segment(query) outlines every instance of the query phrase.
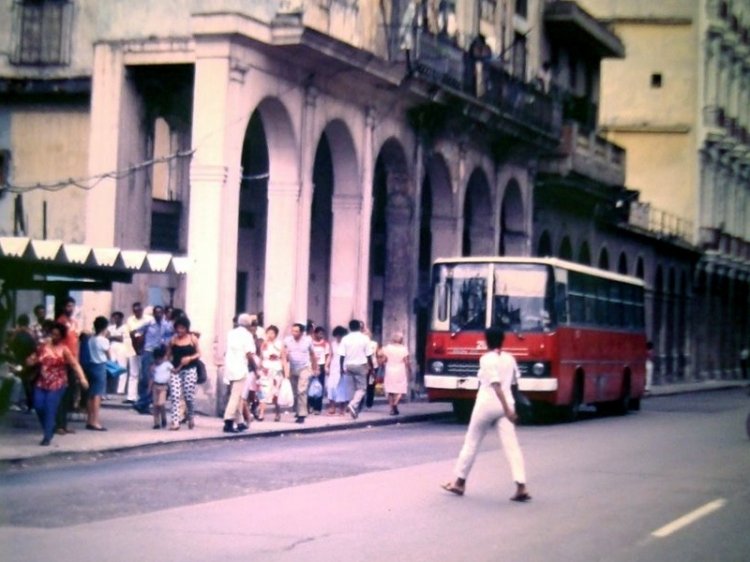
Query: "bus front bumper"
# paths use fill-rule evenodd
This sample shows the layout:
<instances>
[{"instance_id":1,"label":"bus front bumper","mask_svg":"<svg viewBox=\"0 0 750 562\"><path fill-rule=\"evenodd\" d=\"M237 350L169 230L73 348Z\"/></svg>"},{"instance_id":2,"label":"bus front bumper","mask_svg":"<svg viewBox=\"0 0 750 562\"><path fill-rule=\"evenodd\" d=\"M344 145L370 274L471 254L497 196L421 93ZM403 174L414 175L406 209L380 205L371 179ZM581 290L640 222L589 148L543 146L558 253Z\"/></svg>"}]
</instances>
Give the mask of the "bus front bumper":
<instances>
[{"instance_id":1,"label":"bus front bumper","mask_svg":"<svg viewBox=\"0 0 750 562\"><path fill-rule=\"evenodd\" d=\"M479 387L479 380L475 377L467 377L436 375L425 375L424 380L426 389L457 390L477 390ZM520 392L556 392L558 388L558 383L557 379L552 377L544 378L523 377L518 379L518 384Z\"/></svg>"}]
</instances>

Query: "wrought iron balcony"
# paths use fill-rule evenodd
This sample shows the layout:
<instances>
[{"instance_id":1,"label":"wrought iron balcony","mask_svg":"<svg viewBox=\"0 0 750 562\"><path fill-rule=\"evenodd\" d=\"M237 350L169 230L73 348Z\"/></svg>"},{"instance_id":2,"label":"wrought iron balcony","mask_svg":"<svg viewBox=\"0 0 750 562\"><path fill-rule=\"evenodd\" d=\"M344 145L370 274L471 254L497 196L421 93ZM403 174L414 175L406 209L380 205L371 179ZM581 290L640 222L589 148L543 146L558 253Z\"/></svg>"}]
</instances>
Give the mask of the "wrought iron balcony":
<instances>
[{"instance_id":1,"label":"wrought iron balcony","mask_svg":"<svg viewBox=\"0 0 750 562\"><path fill-rule=\"evenodd\" d=\"M559 100L535 85L525 82L507 72L500 61L476 61L448 38L417 31L412 69L415 74L433 85L460 95L470 102L489 109L501 119L497 124L501 129L505 123L513 130L520 126L548 137L559 139L562 122L562 112Z\"/></svg>"},{"instance_id":2,"label":"wrought iron balcony","mask_svg":"<svg viewBox=\"0 0 750 562\"><path fill-rule=\"evenodd\" d=\"M675 238L680 239L692 245L693 237L693 223L674 214L654 207L649 203L634 201L630 203L630 209L628 223L632 225L667 238Z\"/></svg>"},{"instance_id":3,"label":"wrought iron balcony","mask_svg":"<svg viewBox=\"0 0 750 562\"><path fill-rule=\"evenodd\" d=\"M608 141L594 132L587 132L577 121L567 121L563 127L562 140L555 155L547 157L540 161L540 171L563 176L573 173L608 186L615 185L623 185L625 178L626 151L619 146Z\"/></svg>"}]
</instances>

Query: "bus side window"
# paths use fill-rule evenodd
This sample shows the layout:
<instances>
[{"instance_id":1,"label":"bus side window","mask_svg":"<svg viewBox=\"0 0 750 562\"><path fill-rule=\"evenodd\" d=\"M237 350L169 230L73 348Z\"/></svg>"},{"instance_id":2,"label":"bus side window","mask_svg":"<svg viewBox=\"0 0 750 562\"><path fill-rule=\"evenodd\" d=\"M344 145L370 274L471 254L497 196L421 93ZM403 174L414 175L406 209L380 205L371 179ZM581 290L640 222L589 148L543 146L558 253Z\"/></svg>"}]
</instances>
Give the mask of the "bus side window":
<instances>
[{"instance_id":1,"label":"bus side window","mask_svg":"<svg viewBox=\"0 0 750 562\"><path fill-rule=\"evenodd\" d=\"M624 327L624 311L623 294L625 287L620 283L616 282L612 282L610 286L611 314L612 325L619 327Z\"/></svg>"},{"instance_id":2,"label":"bus side window","mask_svg":"<svg viewBox=\"0 0 750 562\"><path fill-rule=\"evenodd\" d=\"M567 294L567 285L558 281L555 285L555 302L554 307L556 318L556 322L560 324L568 324Z\"/></svg>"}]
</instances>

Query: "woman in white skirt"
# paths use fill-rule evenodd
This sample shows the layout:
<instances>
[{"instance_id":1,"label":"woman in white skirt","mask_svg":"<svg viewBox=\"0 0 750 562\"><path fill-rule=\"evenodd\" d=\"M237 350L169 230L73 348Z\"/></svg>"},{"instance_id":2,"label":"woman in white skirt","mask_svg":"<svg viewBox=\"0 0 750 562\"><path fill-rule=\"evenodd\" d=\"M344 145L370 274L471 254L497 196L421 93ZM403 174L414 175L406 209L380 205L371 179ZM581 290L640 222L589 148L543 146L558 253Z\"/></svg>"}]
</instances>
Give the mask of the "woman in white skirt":
<instances>
[{"instance_id":1,"label":"woman in white skirt","mask_svg":"<svg viewBox=\"0 0 750 562\"><path fill-rule=\"evenodd\" d=\"M464 494L466 482L483 439L491 428L498 431L504 453L510 465L513 479L516 485L516 494L510 498L512 501L525 502L531 499L526 487L526 476L523 456L516 435L514 423L517 419L511 388L517 368L516 362L512 355L501 350L505 333L498 327L490 327L485 333L489 351L480 358L480 364L478 373L479 387L464 443L455 466L455 480L441 485L445 490L460 496Z\"/></svg>"},{"instance_id":2,"label":"woman in white skirt","mask_svg":"<svg viewBox=\"0 0 750 562\"><path fill-rule=\"evenodd\" d=\"M381 359L384 363L384 390L387 396L390 409L390 415L399 415L398 405L403 395L408 392L408 384L411 377L411 368L409 352L407 348L403 343L403 333L397 332L392 335L390 343L381 348L379 352Z\"/></svg>"}]
</instances>

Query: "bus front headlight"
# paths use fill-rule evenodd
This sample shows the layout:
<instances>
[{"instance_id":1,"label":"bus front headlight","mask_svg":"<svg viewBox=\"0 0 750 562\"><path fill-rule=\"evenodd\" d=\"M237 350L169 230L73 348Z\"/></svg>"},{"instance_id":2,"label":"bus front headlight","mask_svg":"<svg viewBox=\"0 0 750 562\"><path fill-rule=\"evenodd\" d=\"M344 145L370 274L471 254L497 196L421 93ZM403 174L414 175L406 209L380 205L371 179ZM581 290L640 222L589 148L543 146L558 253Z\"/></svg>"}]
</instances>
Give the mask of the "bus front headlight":
<instances>
[{"instance_id":1,"label":"bus front headlight","mask_svg":"<svg viewBox=\"0 0 750 562\"><path fill-rule=\"evenodd\" d=\"M439 374L443 373L445 369L445 364L441 361L433 361L432 364L432 369L431 369L434 373Z\"/></svg>"},{"instance_id":2,"label":"bus front headlight","mask_svg":"<svg viewBox=\"0 0 750 562\"><path fill-rule=\"evenodd\" d=\"M545 364L541 362L537 362L533 364L532 369L532 374L535 376L540 377L545 375L547 370Z\"/></svg>"}]
</instances>

